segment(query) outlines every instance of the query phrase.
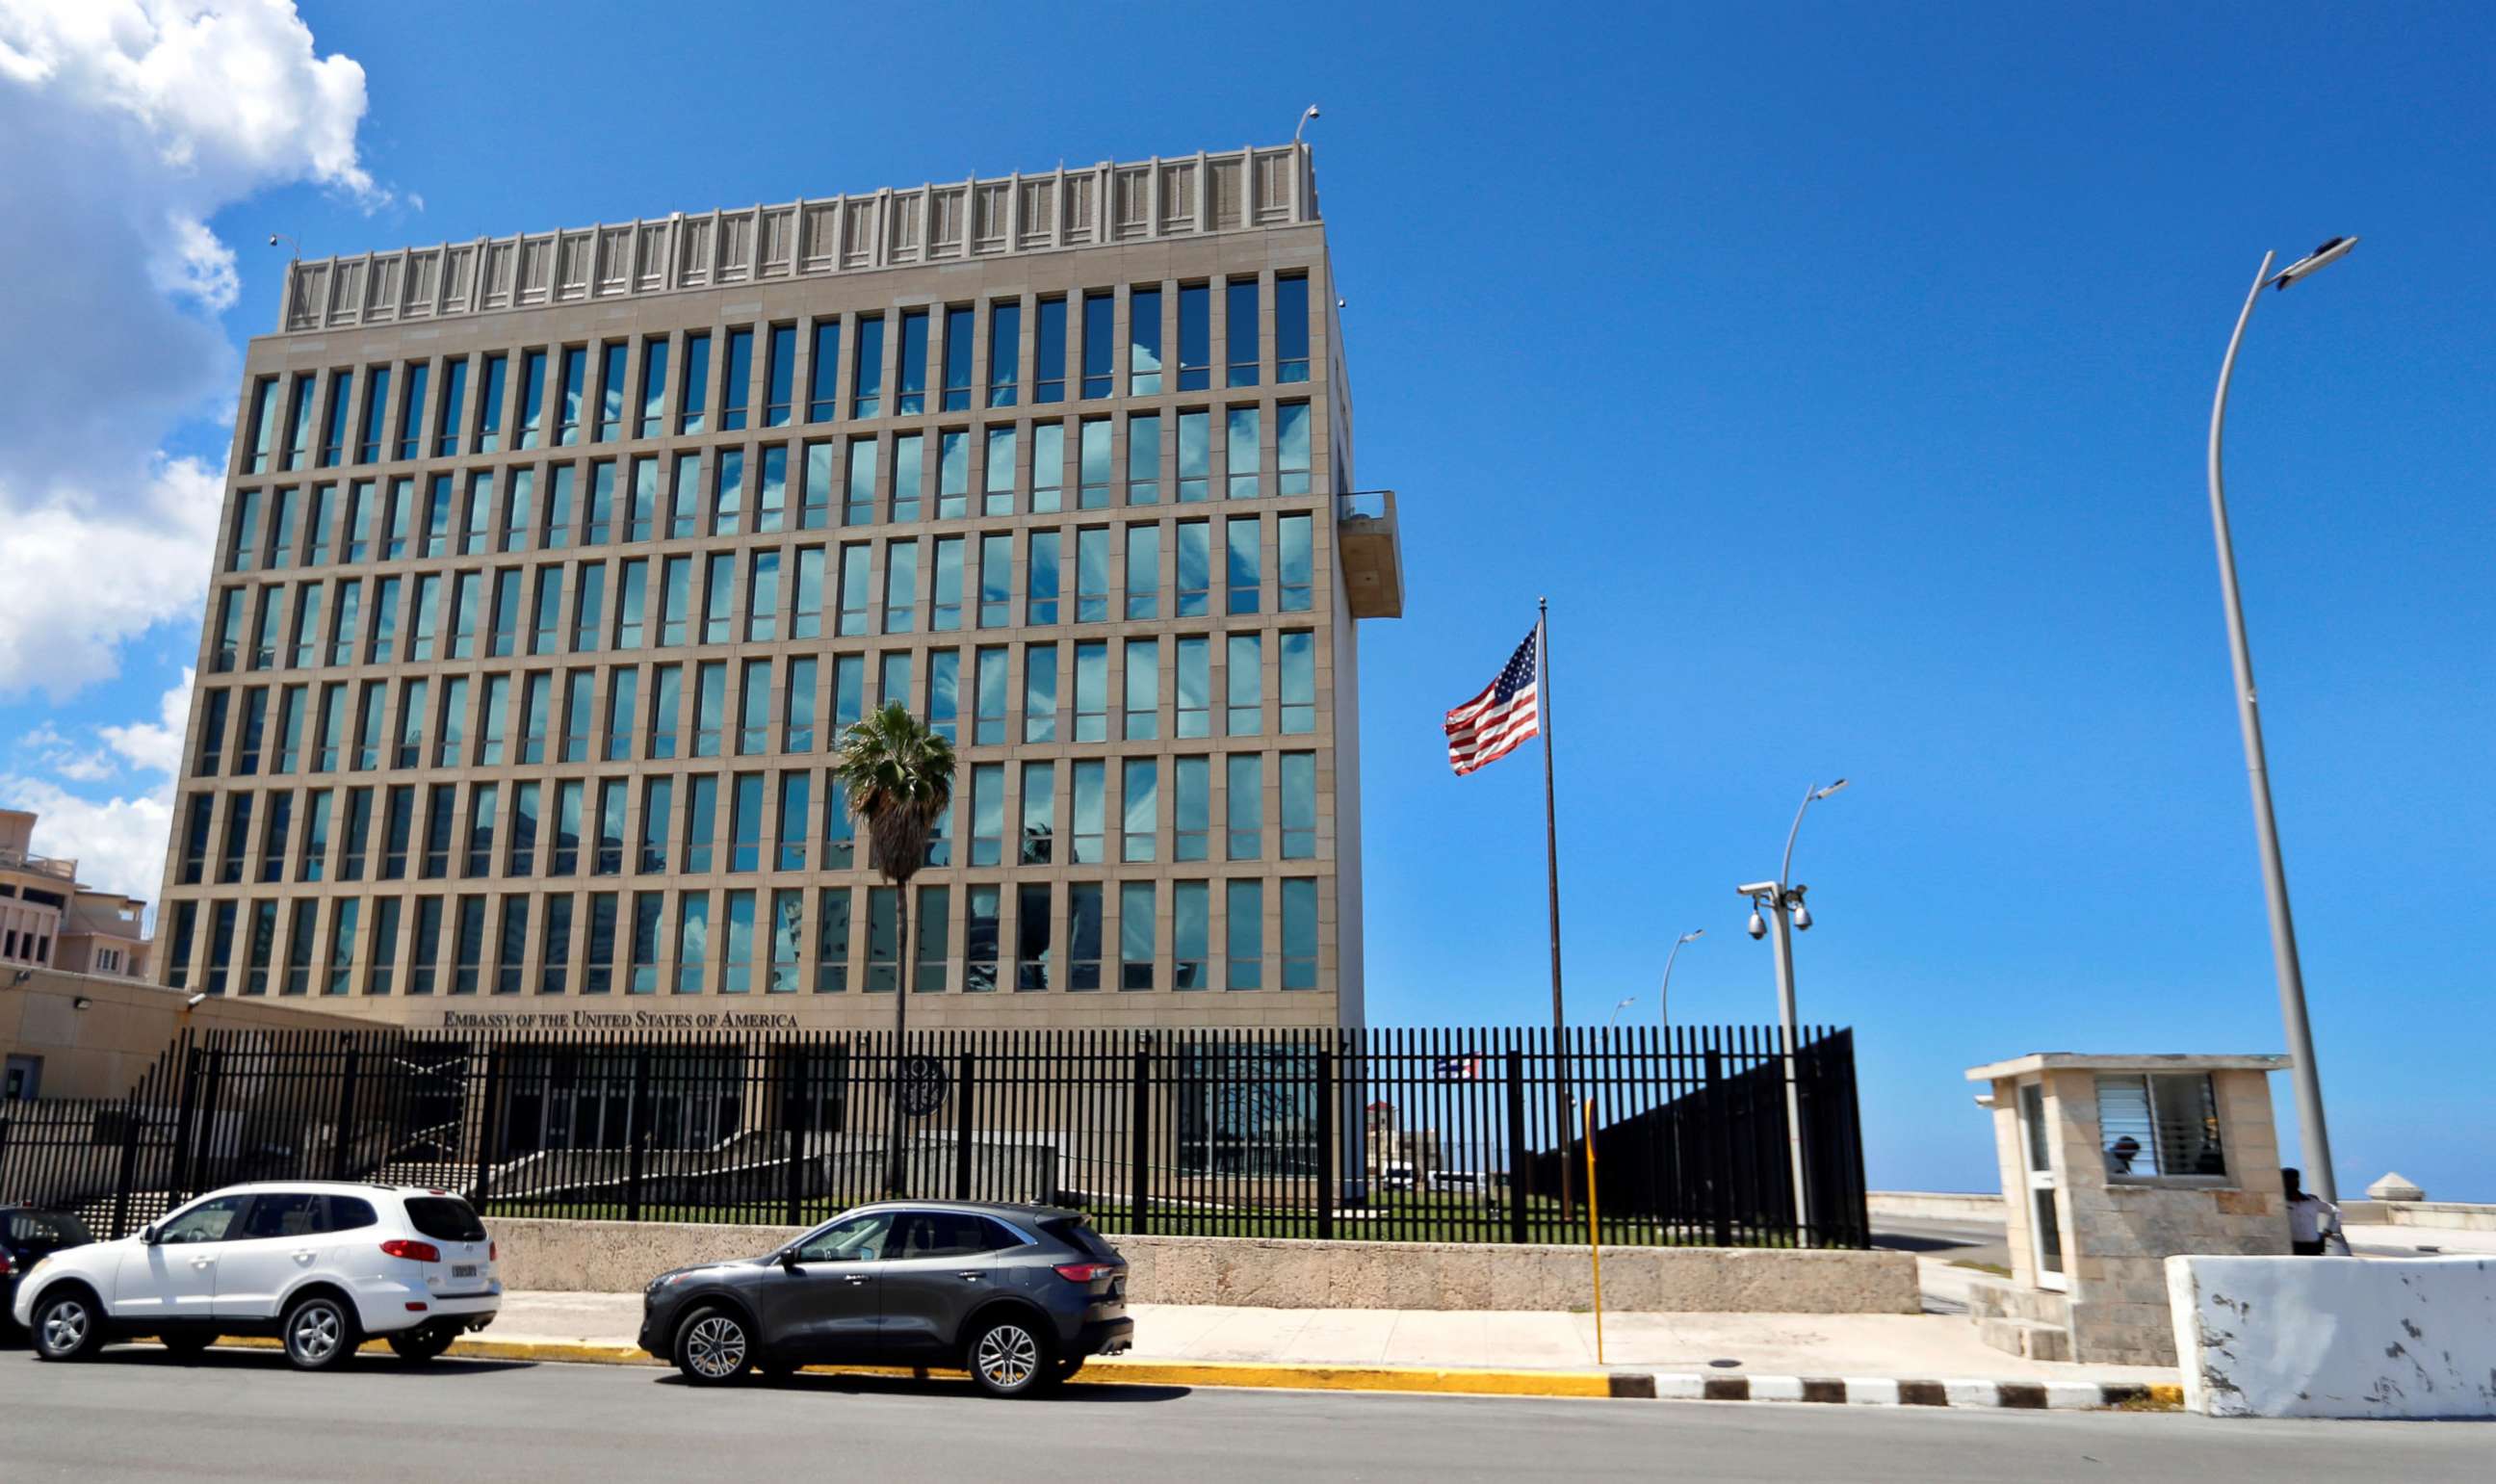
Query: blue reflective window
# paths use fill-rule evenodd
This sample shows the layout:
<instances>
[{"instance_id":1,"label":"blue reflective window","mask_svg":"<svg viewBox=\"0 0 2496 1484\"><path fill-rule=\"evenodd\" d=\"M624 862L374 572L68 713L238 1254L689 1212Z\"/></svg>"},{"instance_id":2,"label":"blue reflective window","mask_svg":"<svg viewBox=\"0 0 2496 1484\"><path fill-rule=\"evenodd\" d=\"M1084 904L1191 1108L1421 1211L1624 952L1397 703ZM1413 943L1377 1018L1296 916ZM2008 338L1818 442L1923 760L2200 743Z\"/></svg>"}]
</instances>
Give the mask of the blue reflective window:
<instances>
[{"instance_id":1,"label":"blue reflective window","mask_svg":"<svg viewBox=\"0 0 2496 1484\"><path fill-rule=\"evenodd\" d=\"M929 349L929 316L926 310L907 310L901 314L895 404L895 415L922 414L924 409Z\"/></svg>"},{"instance_id":2,"label":"blue reflective window","mask_svg":"<svg viewBox=\"0 0 2496 1484\"><path fill-rule=\"evenodd\" d=\"M853 393L853 418L863 419L880 417L884 376L883 358L885 325L881 316L863 316L858 322L851 382Z\"/></svg>"},{"instance_id":3,"label":"blue reflective window","mask_svg":"<svg viewBox=\"0 0 2496 1484\"><path fill-rule=\"evenodd\" d=\"M688 334L685 339L686 356L681 377L678 406L680 434L697 434L706 430L705 417L709 391L710 337L707 332Z\"/></svg>"},{"instance_id":4,"label":"blue reflective window","mask_svg":"<svg viewBox=\"0 0 2496 1484\"><path fill-rule=\"evenodd\" d=\"M1106 398L1113 394L1114 333L1114 296L1108 291L1086 293L1083 304L1081 398L1086 399Z\"/></svg>"},{"instance_id":5,"label":"blue reflective window","mask_svg":"<svg viewBox=\"0 0 2496 1484\"><path fill-rule=\"evenodd\" d=\"M836 382L840 358L840 323L835 317L815 321L810 363L807 421L813 423L832 421L837 415Z\"/></svg>"},{"instance_id":6,"label":"blue reflective window","mask_svg":"<svg viewBox=\"0 0 2496 1484\"><path fill-rule=\"evenodd\" d=\"M1067 300L1061 297L1045 299L1038 301L1035 343L1034 402L1044 404L1065 401L1065 382L1067 363Z\"/></svg>"},{"instance_id":7,"label":"blue reflective window","mask_svg":"<svg viewBox=\"0 0 2496 1484\"><path fill-rule=\"evenodd\" d=\"M975 309L971 305L949 307L946 312L944 349L944 378L941 400L941 411L965 411L971 406Z\"/></svg>"},{"instance_id":8,"label":"blue reflective window","mask_svg":"<svg viewBox=\"0 0 2496 1484\"><path fill-rule=\"evenodd\" d=\"M435 453L437 457L453 457L459 454L469 362L464 357L446 361L445 375L436 420Z\"/></svg>"},{"instance_id":9,"label":"blue reflective window","mask_svg":"<svg viewBox=\"0 0 2496 1484\"><path fill-rule=\"evenodd\" d=\"M1014 301L1002 301L991 304L988 348L989 361L987 405L992 408L1012 407L1017 404L1020 344L1021 305Z\"/></svg>"},{"instance_id":10,"label":"blue reflective window","mask_svg":"<svg viewBox=\"0 0 2496 1484\"><path fill-rule=\"evenodd\" d=\"M1310 333L1308 281L1304 274L1280 277L1276 281L1275 309L1276 382L1281 383L1304 382L1310 380L1309 344Z\"/></svg>"},{"instance_id":11,"label":"blue reflective window","mask_svg":"<svg viewBox=\"0 0 2496 1484\"><path fill-rule=\"evenodd\" d=\"M747 426L747 413L751 388L753 331L739 327L728 332L724 361L720 425L723 431L743 430Z\"/></svg>"},{"instance_id":12,"label":"blue reflective window","mask_svg":"<svg viewBox=\"0 0 2496 1484\"><path fill-rule=\"evenodd\" d=\"M507 356L496 354L485 357L480 387L480 413L476 452L482 454L494 453L500 449L507 390Z\"/></svg>"},{"instance_id":13,"label":"blue reflective window","mask_svg":"<svg viewBox=\"0 0 2496 1484\"><path fill-rule=\"evenodd\" d=\"M781 325L770 329L766 359L764 426L770 427L787 426L790 421L792 391L795 371L796 329L795 325Z\"/></svg>"}]
</instances>

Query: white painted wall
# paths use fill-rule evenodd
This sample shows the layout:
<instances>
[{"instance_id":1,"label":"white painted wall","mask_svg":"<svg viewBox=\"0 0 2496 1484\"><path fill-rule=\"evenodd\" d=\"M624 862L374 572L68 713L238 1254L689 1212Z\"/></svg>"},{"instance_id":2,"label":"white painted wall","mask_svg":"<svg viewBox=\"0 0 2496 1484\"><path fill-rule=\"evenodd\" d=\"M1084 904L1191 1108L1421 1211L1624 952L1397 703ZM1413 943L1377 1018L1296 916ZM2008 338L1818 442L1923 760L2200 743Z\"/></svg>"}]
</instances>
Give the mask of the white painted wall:
<instances>
[{"instance_id":1,"label":"white painted wall","mask_svg":"<svg viewBox=\"0 0 2496 1484\"><path fill-rule=\"evenodd\" d=\"M2462 1257L2405 1260L2233 1256L2173 1256L2166 1263L2186 1409L2215 1416L2406 1419L2496 1417L2496 1258Z\"/></svg>"}]
</instances>

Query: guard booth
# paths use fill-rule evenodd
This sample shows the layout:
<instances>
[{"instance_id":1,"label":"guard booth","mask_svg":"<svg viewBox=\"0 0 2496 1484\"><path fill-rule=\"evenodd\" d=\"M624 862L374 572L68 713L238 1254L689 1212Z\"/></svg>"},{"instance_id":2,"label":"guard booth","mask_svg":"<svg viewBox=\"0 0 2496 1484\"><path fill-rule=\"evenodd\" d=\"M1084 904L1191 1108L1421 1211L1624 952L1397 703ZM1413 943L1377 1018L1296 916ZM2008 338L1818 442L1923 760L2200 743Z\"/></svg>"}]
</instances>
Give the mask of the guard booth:
<instances>
[{"instance_id":1,"label":"guard booth","mask_svg":"<svg viewBox=\"0 0 2496 1484\"><path fill-rule=\"evenodd\" d=\"M1967 1070L1993 1118L2012 1270L2010 1279L1981 1279L1971 1285L1970 1313L1988 1344L2036 1359L2151 1365L2177 1363L2164 1261L2174 1254L2287 1254L2291 1248L2267 1075L2289 1065L2285 1057L2040 1053Z\"/></svg>"}]
</instances>

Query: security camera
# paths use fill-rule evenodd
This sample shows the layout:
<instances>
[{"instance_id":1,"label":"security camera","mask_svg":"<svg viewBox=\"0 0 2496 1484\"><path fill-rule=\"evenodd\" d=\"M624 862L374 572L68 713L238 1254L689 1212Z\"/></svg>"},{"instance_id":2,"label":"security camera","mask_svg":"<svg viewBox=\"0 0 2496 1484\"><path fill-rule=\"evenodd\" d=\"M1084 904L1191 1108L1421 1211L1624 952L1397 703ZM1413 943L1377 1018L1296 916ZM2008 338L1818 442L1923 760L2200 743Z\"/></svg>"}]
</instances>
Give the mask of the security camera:
<instances>
[{"instance_id":1,"label":"security camera","mask_svg":"<svg viewBox=\"0 0 2496 1484\"><path fill-rule=\"evenodd\" d=\"M279 236L275 234L271 234L267 240L267 245L274 247L279 244Z\"/></svg>"},{"instance_id":2,"label":"security camera","mask_svg":"<svg viewBox=\"0 0 2496 1484\"><path fill-rule=\"evenodd\" d=\"M204 1001L207 996L204 991L192 993L186 999L186 1007L195 1008Z\"/></svg>"},{"instance_id":3,"label":"security camera","mask_svg":"<svg viewBox=\"0 0 2496 1484\"><path fill-rule=\"evenodd\" d=\"M1796 931L1805 932L1811 928L1813 920L1807 907L1798 903L1794 913L1794 924Z\"/></svg>"},{"instance_id":4,"label":"security camera","mask_svg":"<svg viewBox=\"0 0 2496 1484\"><path fill-rule=\"evenodd\" d=\"M1749 918L1746 931L1752 939L1757 940L1763 938L1766 931L1765 924L1760 912L1755 909Z\"/></svg>"}]
</instances>

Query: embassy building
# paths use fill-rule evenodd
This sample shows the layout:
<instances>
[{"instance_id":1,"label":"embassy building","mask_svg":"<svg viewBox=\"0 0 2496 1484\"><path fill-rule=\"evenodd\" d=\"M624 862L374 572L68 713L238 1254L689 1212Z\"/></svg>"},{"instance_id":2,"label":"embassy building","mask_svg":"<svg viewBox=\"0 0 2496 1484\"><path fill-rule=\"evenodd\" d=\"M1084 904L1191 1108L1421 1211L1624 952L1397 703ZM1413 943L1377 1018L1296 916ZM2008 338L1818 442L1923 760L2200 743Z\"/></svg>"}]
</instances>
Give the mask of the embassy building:
<instances>
[{"instance_id":1,"label":"embassy building","mask_svg":"<svg viewBox=\"0 0 2496 1484\"><path fill-rule=\"evenodd\" d=\"M954 741L960 762L950 811L916 880L912 1025L939 1027L1349 1026L1362 1022L1357 620L1401 614L1401 565L1391 495L1355 493L1350 390L1310 151L1300 144L951 183L295 263L278 330L249 345L161 904L159 979L207 995L289 998L394 1025L886 1027L902 979L896 893L872 869L829 765L843 729L894 699Z\"/></svg>"}]
</instances>

